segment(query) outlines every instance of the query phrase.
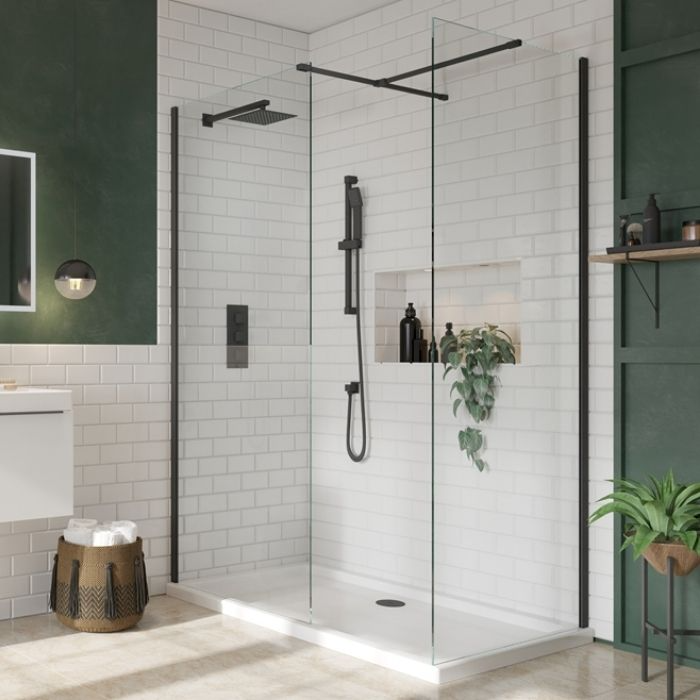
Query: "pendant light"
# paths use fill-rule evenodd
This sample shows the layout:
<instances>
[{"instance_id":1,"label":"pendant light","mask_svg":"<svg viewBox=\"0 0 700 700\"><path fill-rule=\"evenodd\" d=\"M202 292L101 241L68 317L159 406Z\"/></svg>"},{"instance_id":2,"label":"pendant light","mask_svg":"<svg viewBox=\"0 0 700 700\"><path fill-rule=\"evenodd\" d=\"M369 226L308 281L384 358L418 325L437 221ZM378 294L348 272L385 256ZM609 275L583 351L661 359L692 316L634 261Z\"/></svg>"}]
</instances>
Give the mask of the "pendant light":
<instances>
[{"instance_id":1,"label":"pendant light","mask_svg":"<svg viewBox=\"0 0 700 700\"><path fill-rule=\"evenodd\" d=\"M31 304L32 291L31 286L31 272L29 268L27 268L18 280L18 293L21 299L28 304Z\"/></svg>"},{"instance_id":2,"label":"pendant light","mask_svg":"<svg viewBox=\"0 0 700 700\"><path fill-rule=\"evenodd\" d=\"M76 167L77 153L78 125L77 56L77 1L74 5L73 40L74 80L73 84L74 102L74 143L73 166L73 207L74 219L73 223L74 241L74 257L64 262L57 268L54 279L55 285L58 292L67 299L75 300L84 299L94 291L97 281L95 271L89 263L77 257L77 171Z\"/></svg>"},{"instance_id":3,"label":"pendant light","mask_svg":"<svg viewBox=\"0 0 700 700\"><path fill-rule=\"evenodd\" d=\"M74 300L83 299L90 295L96 286L96 275L94 270L91 265L83 260L75 258L66 261L61 264L56 271L54 280L56 288L61 295L69 299Z\"/></svg>"}]
</instances>

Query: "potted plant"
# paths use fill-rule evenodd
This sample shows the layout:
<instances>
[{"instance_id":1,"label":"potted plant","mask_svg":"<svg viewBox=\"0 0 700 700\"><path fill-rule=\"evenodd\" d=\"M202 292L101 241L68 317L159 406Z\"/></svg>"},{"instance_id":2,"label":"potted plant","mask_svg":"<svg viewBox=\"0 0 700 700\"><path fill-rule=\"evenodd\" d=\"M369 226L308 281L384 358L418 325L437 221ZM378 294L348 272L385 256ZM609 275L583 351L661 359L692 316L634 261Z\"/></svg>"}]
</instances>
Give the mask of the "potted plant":
<instances>
[{"instance_id":1,"label":"potted plant","mask_svg":"<svg viewBox=\"0 0 700 700\"><path fill-rule=\"evenodd\" d=\"M685 485L676 482L670 470L660 481L650 475L650 487L634 480L618 479L611 480L615 487L614 491L599 500L608 502L596 509L589 518L589 525L610 513L619 513L623 518L624 540L621 551L632 545L635 560L641 555L660 573L667 574L667 557L674 558L674 574L682 576L687 574L700 564L700 483Z\"/></svg>"},{"instance_id":2,"label":"potted plant","mask_svg":"<svg viewBox=\"0 0 700 700\"><path fill-rule=\"evenodd\" d=\"M486 324L479 327L461 330L457 335L446 335L441 341L441 356L447 360L443 380L449 373L454 372L457 377L451 386L450 397L456 392L458 396L453 400L453 415L457 416L458 410L463 404L469 416L476 422L480 423L488 419L495 404L495 390L498 382L496 372L500 364L506 363L515 364L515 350L510 336L496 325ZM480 472L488 465L478 454L484 445L483 433L477 428L468 426L458 433L459 446Z\"/></svg>"}]
</instances>

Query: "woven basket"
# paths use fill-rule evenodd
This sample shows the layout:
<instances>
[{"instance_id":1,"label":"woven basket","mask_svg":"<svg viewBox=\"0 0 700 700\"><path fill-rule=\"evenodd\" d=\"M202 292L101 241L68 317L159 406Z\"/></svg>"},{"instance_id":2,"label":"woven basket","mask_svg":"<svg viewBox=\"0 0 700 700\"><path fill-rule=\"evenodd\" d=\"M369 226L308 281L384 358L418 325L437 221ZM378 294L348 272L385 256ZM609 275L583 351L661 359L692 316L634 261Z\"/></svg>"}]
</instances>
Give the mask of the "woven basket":
<instances>
[{"instance_id":1,"label":"woven basket","mask_svg":"<svg viewBox=\"0 0 700 700\"><path fill-rule=\"evenodd\" d=\"M111 632L123 630L136 624L142 617L148 598L145 564L141 537L131 544L102 547L89 547L65 542L64 537L60 537L54 563L50 599L51 608L62 623L75 630L90 632Z\"/></svg>"},{"instance_id":2,"label":"woven basket","mask_svg":"<svg viewBox=\"0 0 700 700\"><path fill-rule=\"evenodd\" d=\"M652 543L648 548L643 551L642 555L656 571L662 574L667 574L667 558L672 556L673 562L673 572L675 576L685 576L695 569L700 563L700 556L695 552L688 549L683 543Z\"/></svg>"}]
</instances>

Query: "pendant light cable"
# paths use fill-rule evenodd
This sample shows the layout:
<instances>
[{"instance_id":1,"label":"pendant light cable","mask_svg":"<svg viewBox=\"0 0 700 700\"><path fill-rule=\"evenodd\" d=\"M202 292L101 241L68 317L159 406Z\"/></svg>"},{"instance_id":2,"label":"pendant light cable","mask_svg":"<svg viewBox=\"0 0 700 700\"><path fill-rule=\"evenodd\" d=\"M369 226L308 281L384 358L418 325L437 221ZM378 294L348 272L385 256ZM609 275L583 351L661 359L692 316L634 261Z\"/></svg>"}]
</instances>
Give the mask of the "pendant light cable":
<instances>
[{"instance_id":1,"label":"pendant light cable","mask_svg":"<svg viewBox=\"0 0 700 700\"><path fill-rule=\"evenodd\" d=\"M77 163L78 159L78 55L78 13L77 0L73 0L73 7L73 144L72 165L73 187L73 258L61 264L57 270L54 279L56 288L61 295L72 300L82 299L90 295L96 286L96 274L91 265L77 257L78 203L77 191L78 187L77 179L78 173Z\"/></svg>"}]
</instances>

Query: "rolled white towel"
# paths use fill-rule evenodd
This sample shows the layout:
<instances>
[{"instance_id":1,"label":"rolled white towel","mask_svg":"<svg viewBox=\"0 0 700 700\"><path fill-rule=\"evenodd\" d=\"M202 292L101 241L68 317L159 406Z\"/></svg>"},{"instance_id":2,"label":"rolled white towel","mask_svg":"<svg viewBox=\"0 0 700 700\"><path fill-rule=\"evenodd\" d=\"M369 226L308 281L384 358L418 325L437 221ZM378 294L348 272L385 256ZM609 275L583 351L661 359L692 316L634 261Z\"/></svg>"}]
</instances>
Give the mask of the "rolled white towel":
<instances>
[{"instance_id":1,"label":"rolled white towel","mask_svg":"<svg viewBox=\"0 0 700 700\"><path fill-rule=\"evenodd\" d=\"M111 546L125 543L125 539L121 533L110 529L109 527L103 525L97 527L92 533L92 546L100 547L103 546Z\"/></svg>"},{"instance_id":2,"label":"rolled white towel","mask_svg":"<svg viewBox=\"0 0 700 700\"><path fill-rule=\"evenodd\" d=\"M124 539L124 543L130 544L135 542L137 537L137 527L135 523L131 521L125 520L123 521L114 521L109 524L111 530L120 533Z\"/></svg>"},{"instance_id":3,"label":"rolled white towel","mask_svg":"<svg viewBox=\"0 0 700 700\"><path fill-rule=\"evenodd\" d=\"M82 528L78 527L74 528L70 528L64 529L64 538L66 542L84 546L92 546L93 542L93 530L86 528Z\"/></svg>"},{"instance_id":4,"label":"rolled white towel","mask_svg":"<svg viewBox=\"0 0 700 700\"><path fill-rule=\"evenodd\" d=\"M89 519L71 518L68 523L68 529L93 529L98 526L98 521L95 519Z\"/></svg>"}]
</instances>

